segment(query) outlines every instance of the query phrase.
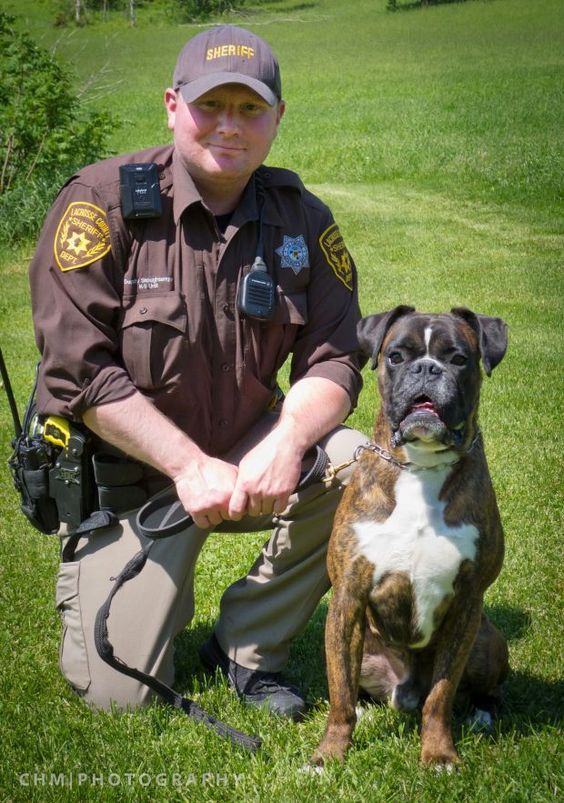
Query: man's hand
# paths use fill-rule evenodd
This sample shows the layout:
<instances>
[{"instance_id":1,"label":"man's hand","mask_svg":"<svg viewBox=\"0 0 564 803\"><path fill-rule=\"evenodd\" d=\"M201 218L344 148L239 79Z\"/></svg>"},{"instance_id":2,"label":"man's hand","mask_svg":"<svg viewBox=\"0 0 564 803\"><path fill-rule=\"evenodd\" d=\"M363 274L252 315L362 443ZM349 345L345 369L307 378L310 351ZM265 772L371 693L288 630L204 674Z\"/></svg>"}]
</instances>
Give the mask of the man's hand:
<instances>
[{"instance_id":1,"label":"man's hand","mask_svg":"<svg viewBox=\"0 0 564 803\"><path fill-rule=\"evenodd\" d=\"M321 438L344 420L350 409L350 397L340 386L324 378L303 378L290 389L284 402L278 423L260 442L241 457L236 485L228 509L229 518L238 520L246 513L254 516L281 513L288 504L289 497L295 490L299 481L303 456Z\"/></svg>"},{"instance_id":2,"label":"man's hand","mask_svg":"<svg viewBox=\"0 0 564 803\"><path fill-rule=\"evenodd\" d=\"M256 446L244 456L240 462L236 485L228 507L228 518L239 521L246 512L252 516L268 515L282 512L287 505L290 494L296 489L300 476L302 453L283 427L277 427Z\"/></svg>"},{"instance_id":3,"label":"man's hand","mask_svg":"<svg viewBox=\"0 0 564 803\"><path fill-rule=\"evenodd\" d=\"M174 479L178 496L183 506L192 516L196 525L202 529L208 529L231 517L229 513L229 505L237 480L238 473L236 467L219 459L203 456L200 460L190 462Z\"/></svg>"}]
</instances>

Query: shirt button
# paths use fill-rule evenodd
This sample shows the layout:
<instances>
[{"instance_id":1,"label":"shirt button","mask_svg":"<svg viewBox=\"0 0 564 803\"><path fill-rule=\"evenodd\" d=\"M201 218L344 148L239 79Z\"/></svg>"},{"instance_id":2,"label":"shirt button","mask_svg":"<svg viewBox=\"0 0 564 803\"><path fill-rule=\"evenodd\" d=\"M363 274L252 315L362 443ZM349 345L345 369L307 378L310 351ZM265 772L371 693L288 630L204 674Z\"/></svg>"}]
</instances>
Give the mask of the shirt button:
<instances>
[{"instance_id":1,"label":"shirt button","mask_svg":"<svg viewBox=\"0 0 564 803\"><path fill-rule=\"evenodd\" d=\"M221 370L224 372L229 372L231 368L231 367L228 363L224 363L223 365L222 363Z\"/></svg>"},{"instance_id":2,"label":"shirt button","mask_svg":"<svg viewBox=\"0 0 564 803\"><path fill-rule=\"evenodd\" d=\"M224 304L222 308L224 314L227 315L230 313L230 307L228 304Z\"/></svg>"},{"instance_id":3,"label":"shirt button","mask_svg":"<svg viewBox=\"0 0 564 803\"><path fill-rule=\"evenodd\" d=\"M143 315L147 313L148 311L149 310L145 307L143 307L139 309L139 314Z\"/></svg>"},{"instance_id":4,"label":"shirt button","mask_svg":"<svg viewBox=\"0 0 564 803\"><path fill-rule=\"evenodd\" d=\"M219 422L220 427L222 427L223 428L228 426L229 425L229 421L226 419L220 419Z\"/></svg>"}]
</instances>

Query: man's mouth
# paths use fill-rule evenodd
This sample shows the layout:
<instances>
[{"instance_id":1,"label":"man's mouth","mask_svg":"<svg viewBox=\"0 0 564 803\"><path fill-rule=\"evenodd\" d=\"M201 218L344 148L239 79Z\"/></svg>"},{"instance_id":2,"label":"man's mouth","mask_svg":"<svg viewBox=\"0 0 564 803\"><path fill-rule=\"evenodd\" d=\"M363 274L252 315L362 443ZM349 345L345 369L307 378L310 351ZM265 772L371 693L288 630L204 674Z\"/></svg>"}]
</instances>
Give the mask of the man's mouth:
<instances>
[{"instance_id":1,"label":"man's mouth","mask_svg":"<svg viewBox=\"0 0 564 803\"><path fill-rule=\"evenodd\" d=\"M245 150L245 147L241 146L228 145L223 143L216 143L212 142L208 144L211 147L227 151L236 152L241 152Z\"/></svg>"}]
</instances>

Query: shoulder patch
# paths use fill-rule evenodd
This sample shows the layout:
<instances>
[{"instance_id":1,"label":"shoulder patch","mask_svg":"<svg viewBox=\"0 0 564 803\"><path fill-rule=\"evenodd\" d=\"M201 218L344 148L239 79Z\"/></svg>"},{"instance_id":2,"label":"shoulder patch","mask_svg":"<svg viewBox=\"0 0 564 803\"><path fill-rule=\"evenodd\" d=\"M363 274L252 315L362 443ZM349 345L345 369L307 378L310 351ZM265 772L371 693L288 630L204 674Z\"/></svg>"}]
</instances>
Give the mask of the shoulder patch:
<instances>
[{"instance_id":1,"label":"shoulder patch","mask_svg":"<svg viewBox=\"0 0 564 803\"><path fill-rule=\"evenodd\" d=\"M64 272L84 267L104 257L111 250L111 245L106 214L102 209L90 203L78 201L70 204L59 222L54 239L54 256L59 269Z\"/></svg>"},{"instance_id":2,"label":"shoulder patch","mask_svg":"<svg viewBox=\"0 0 564 803\"><path fill-rule=\"evenodd\" d=\"M334 223L326 229L319 238L319 242L326 259L336 276L349 290L353 291L353 276L351 259L337 224Z\"/></svg>"}]
</instances>

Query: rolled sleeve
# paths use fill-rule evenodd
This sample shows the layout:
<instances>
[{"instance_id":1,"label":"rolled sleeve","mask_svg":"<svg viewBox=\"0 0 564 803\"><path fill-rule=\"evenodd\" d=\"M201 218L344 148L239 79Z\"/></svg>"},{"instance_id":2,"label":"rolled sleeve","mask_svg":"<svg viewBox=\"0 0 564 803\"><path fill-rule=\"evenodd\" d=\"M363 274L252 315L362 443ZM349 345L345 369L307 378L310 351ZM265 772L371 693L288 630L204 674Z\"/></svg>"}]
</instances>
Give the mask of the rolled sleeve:
<instances>
[{"instance_id":1,"label":"rolled sleeve","mask_svg":"<svg viewBox=\"0 0 564 803\"><path fill-rule=\"evenodd\" d=\"M84 381L82 391L75 396L68 406L73 418L81 418L86 409L126 398L134 393L135 389L126 371L116 366L109 366L100 370L93 379Z\"/></svg>"},{"instance_id":2,"label":"rolled sleeve","mask_svg":"<svg viewBox=\"0 0 564 803\"><path fill-rule=\"evenodd\" d=\"M39 372L37 395L38 411L43 414L53 414L78 419L87 407L120 399L132 394L136 389L121 362L119 347L119 322L122 314L119 281L123 274L116 256L119 251L109 226L111 216L93 188L72 180L58 196L46 220L30 268L30 280L34 326L37 344L42 356ZM76 260L69 267L62 259Z\"/></svg>"}]
</instances>

